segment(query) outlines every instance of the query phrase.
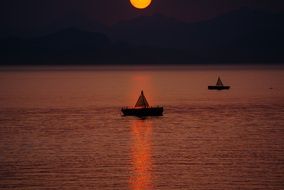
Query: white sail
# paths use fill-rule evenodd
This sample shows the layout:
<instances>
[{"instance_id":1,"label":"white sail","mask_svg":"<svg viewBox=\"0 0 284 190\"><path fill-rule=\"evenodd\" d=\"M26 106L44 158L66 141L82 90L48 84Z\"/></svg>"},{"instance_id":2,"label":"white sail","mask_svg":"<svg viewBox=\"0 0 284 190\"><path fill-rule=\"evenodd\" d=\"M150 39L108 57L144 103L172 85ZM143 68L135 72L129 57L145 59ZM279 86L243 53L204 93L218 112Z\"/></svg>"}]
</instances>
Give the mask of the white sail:
<instances>
[{"instance_id":1,"label":"white sail","mask_svg":"<svg viewBox=\"0 0 284 190\"><path fill-rule=\"evenodd\" d=\"M135 106L136 107L142 107L146 108L150 106L149 105L147 101L145 96L144 95L143 91L141 91L141 94Z\"/></svg>"},{"instance_id":2,"label":"white sail","mask_svg":"<svg viewBox=\"0 0 284 190\"><path fill-rule=\"evenodd\" d=\"M218 79L218 80L216 85L219 86L223 86L223 84L219 76Z\"/></svg>"}]
</instances>

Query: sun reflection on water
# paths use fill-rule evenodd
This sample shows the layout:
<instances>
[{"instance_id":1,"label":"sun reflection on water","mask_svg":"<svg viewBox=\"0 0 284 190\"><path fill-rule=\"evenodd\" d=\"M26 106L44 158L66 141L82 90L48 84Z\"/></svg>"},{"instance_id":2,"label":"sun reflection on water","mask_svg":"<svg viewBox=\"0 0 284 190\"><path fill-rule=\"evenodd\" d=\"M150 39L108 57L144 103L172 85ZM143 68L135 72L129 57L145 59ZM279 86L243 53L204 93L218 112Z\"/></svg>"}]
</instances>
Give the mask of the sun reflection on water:
<instances>
[{"instance_id":1,"label":"sun reflection on water","mask_svg":"<svg viewBox=\"0 0 284 190\"><path fill-rule=\"evenodd\" d=\"M149 190L153 189L152 178L152 160L151 155L152 149L151 151L152 124L150 121L144 120L136 120L132 122L131 131L132 143L131 148L132 174L129 181L131 190Z\"/></svg>"}]
</instances>

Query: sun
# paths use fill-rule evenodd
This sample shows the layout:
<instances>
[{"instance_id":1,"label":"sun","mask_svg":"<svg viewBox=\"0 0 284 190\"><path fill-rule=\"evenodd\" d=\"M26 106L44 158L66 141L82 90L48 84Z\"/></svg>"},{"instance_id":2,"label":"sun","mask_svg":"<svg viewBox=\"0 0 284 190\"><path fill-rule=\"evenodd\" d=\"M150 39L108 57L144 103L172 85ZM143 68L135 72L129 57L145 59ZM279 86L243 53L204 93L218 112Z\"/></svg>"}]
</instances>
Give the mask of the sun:
<instances>
[{"instance_id":1,"label":"sun","mask_svg":"<svg viewBox=\"0 0 284 190\"><path fill-rule=\"evenodd\" d=\"M135 8L140 9L145 9L146 8L151 4L152 0L130 0L131 3Z\"/></svg>"}]
</instances>

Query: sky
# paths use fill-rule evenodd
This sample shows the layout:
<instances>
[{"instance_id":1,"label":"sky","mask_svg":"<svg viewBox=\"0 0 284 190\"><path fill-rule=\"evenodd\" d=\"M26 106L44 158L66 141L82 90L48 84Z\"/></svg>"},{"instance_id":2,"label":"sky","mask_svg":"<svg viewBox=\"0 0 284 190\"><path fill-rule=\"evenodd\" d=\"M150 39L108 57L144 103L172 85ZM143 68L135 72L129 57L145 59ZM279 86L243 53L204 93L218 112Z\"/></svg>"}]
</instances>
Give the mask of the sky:
<instances>
[{"instance_id":1,"label":"sky","mask_svg":"<svg viewBox=\"0 0 284 190\"><path fill-rule=\"evenodd\" d=\"M78 58L88 58L88 53L92 47L102 47L101 59L105 61L110 57L119 63L125 60L115 59L117 49L145 46L190 49L190 52L171 52L172 60L176 59L205 61L214 59L218 60L243 61L249 60L260 61L283 61L283 26L284 0L154 0L149 8L142 10L136 9L130 4L130 0L0 0L0 46L3 55L7 55L4 61L15 62L26 62L43 59L47 56L51 57L59 52L64 52L68 50L66 60L73 56L72 51L76 51ZM234 20L231 13L221 19L215 19L216 23L211 25L207 23L215 22L202 22L203 25L187 24L179 22L172 22L179 25L174 25L170 22L164 22L160 25L155 22L143 25L143 20L162 18L166 21L174 21L163 17L149 17L142 19L130 20L140 16L146 16L159 14L189 23L212 19L221 15L241 9L243 10L235 12L245 16ZM167 61L168 52L162 49L155 49L156 52L141 48L149 56L149 60L161 57ZM85 48L91 48L87 51L77 51L83 43ZM112 27L104 27L113 25L126 20L132 21ZM104 52L104 47L113 47L112 52ZM120 57L130 60L128 52ZM271 12L280 14L267 14L259 11ZM54 40L45 40L45 37L50 37ZM133 60L138 60L134 55ZM15 60L10 58L16 57ZM91 44L97 46L89 46Z\"/></svg>"},{"instance_id":2,"label":"sky","mask_svg":"<svg viewBox=\"0 0 284 190\"><path fill-rule=\"evenodd\" d=\"M142 10L135 9L130 5L129 0L1 0L0 7L0 22L1 32L11 33L16 32L29 32L39 30L43 30L54 27L71 25L77 22L78 23L86 22L91 23L99 22L105 25L111 25L124 20L128 20L143 15L161 14L169 17L173 17L180 20L188 22L194 22L211 18L242 7L246 7L254 9L264 10L276 12L284 12L284 0L154 0L149 8Z\"/></svg>"}]
</instances>

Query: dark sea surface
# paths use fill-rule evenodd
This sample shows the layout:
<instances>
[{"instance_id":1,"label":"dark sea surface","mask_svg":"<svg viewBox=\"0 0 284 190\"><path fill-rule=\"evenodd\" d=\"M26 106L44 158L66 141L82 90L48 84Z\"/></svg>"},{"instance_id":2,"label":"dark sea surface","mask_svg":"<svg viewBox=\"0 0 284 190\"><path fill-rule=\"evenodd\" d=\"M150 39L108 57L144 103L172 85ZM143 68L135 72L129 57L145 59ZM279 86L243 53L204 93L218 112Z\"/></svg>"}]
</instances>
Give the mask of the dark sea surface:
<instances>
[{"instance_id":1,"label":"dark sea surface","mask_svg":"<svg viewBox=\"0 0 284 190\"><path fill-rule=\"evenodd\" d=\"M91 189L106 190L169 190L178 189L207 190L211 189L246 190L256 189L263 190L277 190L284 189L284 68L273 69L260 67L240 68L220 67L204 68L188 67L181 69L168 68L163 70L155 68L139 69L81 69L61 69L1 70L0 78L0 189L31 190L79 190ZM133 117L121 117L120 107L134 105L142 89L151 105L163 105L165 110L163 117L149 117L144 119ZM215 84L219 75L224 83L232 86L230 91L208 91L206 86Z\"/></svg>"}]
</instances>

